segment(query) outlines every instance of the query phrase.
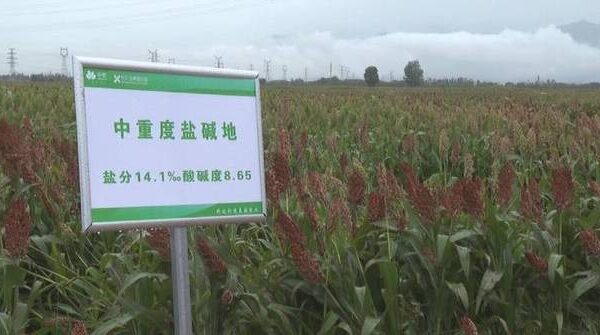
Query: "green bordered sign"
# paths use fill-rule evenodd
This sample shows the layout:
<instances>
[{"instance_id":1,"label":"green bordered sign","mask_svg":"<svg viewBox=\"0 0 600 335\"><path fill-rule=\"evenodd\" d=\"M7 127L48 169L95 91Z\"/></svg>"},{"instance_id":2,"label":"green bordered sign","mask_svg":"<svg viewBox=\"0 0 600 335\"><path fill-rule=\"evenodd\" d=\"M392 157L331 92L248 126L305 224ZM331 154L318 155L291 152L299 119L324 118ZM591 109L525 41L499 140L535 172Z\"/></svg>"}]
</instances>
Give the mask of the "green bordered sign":
<instances>
[{"instance_id":1,"label":"green bordered sign","mask_svg":"<svg viewBox=\"0 0 600 335\"><path fill-rule=\"evenodd\" d=\"M257 72L182 66L177 65L75 57L74 62L74 80L80 165L82 221L85 232L160 226L177 226L193 224L232 223L264 221L266 210L259 84Z\"/></svg>"}]
</instances>

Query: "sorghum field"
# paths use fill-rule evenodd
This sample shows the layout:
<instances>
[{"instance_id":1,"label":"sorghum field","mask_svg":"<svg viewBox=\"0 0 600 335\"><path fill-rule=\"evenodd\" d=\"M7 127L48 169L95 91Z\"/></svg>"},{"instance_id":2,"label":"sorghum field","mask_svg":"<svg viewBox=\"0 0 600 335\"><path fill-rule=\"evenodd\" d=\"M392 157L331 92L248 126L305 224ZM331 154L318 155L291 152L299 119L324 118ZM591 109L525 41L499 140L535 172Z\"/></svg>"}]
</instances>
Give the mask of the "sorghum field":
<instances>
[{"instance_id":1,"label":"sorghum field","mask_svg":"<svg viewBox=\"0 0 600 335\"><path fill-rule=\"evenodd\" d=\"M269 208L268 224L230 225L189 228L194 332L201 334L596 334L600 333L600 139L600 91L491 88L454 89L282 88L267 87L262 91ZM82 235L80 229L74 105L70 84L5 84L0 87L0 213L1 220L0 297L0 334L170 334L172 327L168 230L163 229Z\"/></svg>"}]
</instances>

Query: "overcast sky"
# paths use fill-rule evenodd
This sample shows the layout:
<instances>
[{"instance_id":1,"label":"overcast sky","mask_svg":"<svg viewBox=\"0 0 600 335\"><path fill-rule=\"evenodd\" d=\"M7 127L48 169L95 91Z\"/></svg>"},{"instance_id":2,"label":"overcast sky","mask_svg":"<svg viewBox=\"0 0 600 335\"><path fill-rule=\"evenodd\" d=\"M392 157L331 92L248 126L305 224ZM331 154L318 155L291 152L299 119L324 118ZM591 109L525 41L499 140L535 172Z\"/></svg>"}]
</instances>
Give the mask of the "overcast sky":
<instances>
[{"instance_id":1,"label":"overcast sky","mask_svg":"<svg viewBox=\"0 0 600 335\"><path fill-rule=\"evenodd\" d=\"M158 49L161 62L173 57L177 63L214 66L214 55L222 56L225 66L246 69L251 66L264 73L264 59L271 59L271 80L283 77L282 65L287 66L287 78L304 77L305 68L310 79L328 75L331 61L335 75L340 76L340 65L345 66L344 76L360 78L368 65L377 65L382 79L401 78L404 65L410 59L420 59L426 77L467 77L484 80L503 81L534 80L538 77L566 81L600 81L600 49L576 43L555 26L582 20L600 23L600 0L421 0L417 1L297 0L175 0L167 1L117 0L95 1L73 0L29 0L13 1L1 0L0 5L0 51L5 54L10 47L16 48L18 60L17 70L21 72L61 71L60 46L68 46L71 54L142 60L148 59L148 49ZM8 73L8 64L1 64L0 73Z\"/></svg>"}]
</instances>

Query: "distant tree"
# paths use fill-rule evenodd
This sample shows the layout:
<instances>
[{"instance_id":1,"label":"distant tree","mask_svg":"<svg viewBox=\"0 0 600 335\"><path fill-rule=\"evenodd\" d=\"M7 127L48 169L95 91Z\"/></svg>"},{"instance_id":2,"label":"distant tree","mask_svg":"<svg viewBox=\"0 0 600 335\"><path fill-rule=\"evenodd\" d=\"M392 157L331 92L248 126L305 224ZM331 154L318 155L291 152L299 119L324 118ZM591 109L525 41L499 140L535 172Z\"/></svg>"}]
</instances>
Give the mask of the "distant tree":
<instances>
[{"instance_id":1,"label":"distant tree","mask_svg":"<svg viewBox=\"0 0 600 335\"><path fill-rule=\"evenodd\" d=\"M405 75L404 78L405 81L408 86L418 86L422 85L424 81L423 76L423 71L418 60L409 61L405 67L404 70Z\"/></svg>"},{"instance_id":2,"label":"distant tree","mask_svg":"<svg viewBox=\"0 0 600 335\"><path fill-rule=\"evenodd\" d=\"M365 69L364 78L367 85L372 87L376 85L379 81L378 71L376 67L374 66L369 66Z\"/></svg>"}]
</instances>

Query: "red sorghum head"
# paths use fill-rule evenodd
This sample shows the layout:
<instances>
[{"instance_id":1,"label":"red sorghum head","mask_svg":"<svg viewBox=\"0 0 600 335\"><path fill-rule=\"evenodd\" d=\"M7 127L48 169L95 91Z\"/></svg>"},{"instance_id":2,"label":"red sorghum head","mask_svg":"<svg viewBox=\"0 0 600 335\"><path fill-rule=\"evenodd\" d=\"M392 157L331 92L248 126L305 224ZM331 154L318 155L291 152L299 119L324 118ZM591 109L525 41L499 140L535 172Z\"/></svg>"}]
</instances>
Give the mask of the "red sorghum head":
<instances>
[{"instance_id":1,"label":"red sorghum head","mask_svg":"<svg viewBox=\"0 0 600 335\"><path fill-rule=\"evenodd\" d=\"M377 180L377 185L379 189L382 194L388 194L389 192L389 188L387 176L387 170L384 164L380 163L381 164L378 164L376 168Z\"/></svg>"},{"instance_id":2,"label":"red sorghum head","mask_svg":"<svg viewBox=\"0 0 600 335\"><path fill-rule=\"evenodd\" d=\"M88 333L87 329L84 322L79 320L78 320L74 322L71 330L70 335L87 335Z\"/></svg>"},{"instance_id":3,"label":"red sorghum head","mask_svg":"<svg viewBox=\"0 0 600 335\"><path fill-rule=\"evenodd\" d=\"M276 152L273 156L272 168L277 186L280 192L285 192L289 186L291 178L289 162L288 156L280 152Z\"/></svg>"},{"instance_id":4,"label":"red sorghum head","mask_svg":"<svg viewBox=\"0 0 600 335\"><path fill-rule=\"evenodd\" d=\"M361 124L357 130L358 140L359 143L363 148L369 144L369 129L368 114L365 114L365 116L362 121Z\"/></svg>"},{"instance_id":5,"label":"red sorghum head","mask_svg":"<svg viewBox=\"0 0 600 335\"><path fill-rule=\"evenodd\" d=\"M284 128L280 128L278 132L278 137L279 143L278 152L282 154L287 158L289 158L291 153L291 148L290 137L288 131Z\"/></svg>"},{"instance_id":6,"label":"red sorghum head","mask_svg":"<svg viewBox=\"0 0 600 335\"><path fill-rule=\"evenodd\" d=\"M369 221L373 222L381 220L385 218L386 212L385 198L381 194L376 192L369 193L367 210Z\"/></svg>"},{"instance_id":7,"label":"red sorghum head","mask_svg":"<svg viewBox=\"0 0 600 335\"><path fill-rule=\"evenodd\" d=\"M308 193L300 196L300 203L305 214L308 218L311 224L312 229L316 232L319 228L319 217L314 204L313 200Z\"/></svg>"},{"instance_id":8,"label":"red sorghum head","mask_svg":"<svg viewBox=\"0 0 600 335\"><path fill-rule=\"evenodd\" d=\"M304 279L310 282L319 284L323 282L324 278L319 265L315 257L308 252L301 244L296 243L292 243L291 248L292 258L299 272Z\"/></svg>"},{"instance_id":9,"label":"red sorghum head","mask_svg":"<svg viewBox=\"0 0 600 335\"><path fill-rule=\"evenodd\" d=\"M404 152L409 153L413 152L415 149L417 140L415 135L411 133L412 134L408 134L403 138L402 143L402 148Z\"/></svg>"},{"instance_id":10,"label":"red sorghum head","mask_svg":"<svg viewBox=\"0 0 600 335\"><path fill-rule=\"evenodd\" d=\"M386 195L386 199L387 203L399 200L402 196L403 192L398 180L394 174L393 171L389 170L387 172L387 178L388 192L390 192Z\"/></svg>"},{"instance_id":11,"label":"red sorghum head","mask_svg":"<svg viewBox=\"0 0 600 335\"><path fill-rule=\"evenodd\" d=\"M463 204L463 191L464 185L463 180L457 180L451 187L441 194L440 204L444 207L447 213L450 217L455 218L459 216L465 206Z\"/></svg>"},{"instance_id":12,"label":"red sorghum head","mask_svg":"<svg viewBox=\"0 0 600 335\"><path fill-rule=\"evenodd\" d=\"M565 167L561 167L556 169L552 173L552 191L554 199L555 204L559 210L564 210L571 205L573 200L574 184L570 168Z\"/></svg>"},{"instance_id":13,"label":"red sorghum head","mask_svg":"<svg viewBox=\"0 0 600 335\"><path fill-rule=\"evenodd\" d=\"M308 143L308 130L305 128L302 132L299 140L295 142L295 155L298 160L304 155L305 150Z\"/></svg>"},{"instance_id":14,"label":"red sorghum head","mask_svg":"<svg viewBox=\"0 0 600 335\"><path fill-rule=\"evenodd\" d=\"M348 228L351 234L354 234L355 230L355 225L349 208L345 200L339 197L334 199L332 205L331 210L333 218L331 228L332 230L335 226L335 223L339 222Z\"/></svg>"},{"instance_id":15,"label":"red sorghum head","mask_svg":"<svg viewBox=\"0 0 600 335\"><path fill-rule=\"evenodd\" d=\"M481 180L477 177L473 177L468 179L463 180L463 201L464 211L474 217L479 218L483 218L484 208L482 197L482 184Z\"/></svg>"},{"instance_id":16,"label":"red sorghum head","mask_svg":"<svg viewBox=\"0 0 600 335\"><path fill-rule=\"evenodd\" d=\"M377 166L377 182L379 190L382 195L385 199L386 203L392 203L400 198L402 191L399 185L397 180L392 171L388 170L382 163Z\"/></svg>"},{"instance_id":17,"label":"red sorghum head","mask_svg":"<svg viewBox=\"0 0 600 335\"><path fill-rule=\"evenodd\" d=\"M78 159L77 156L77 147L76 143L65 138L55 133L52 143L56 152L57 152L62 159L66 165L66 174L67 182L71 188L75 188L78 186L79 180Z\"/></svg>"},{"instance_id":18,"label":"red sorghum head","mask_svg":"<svg viewBox=\"0 0 600 335\"><path fill-rule=\"evenodd\" d=\"M353 204L360 204L364 201L366 186L365 177L359 169L355 168L350 174L347 186L348 191L348 195L349 201Z\"/></svg>"},{"instance_id":19,"label":"red sorghum head","mask_svg":"<svg viewBox=\"0 0 600 335\"><path fill-rule=\"evenodd\" d=\"M429 190L418 180L414 171L410 165L402 163L401 168L405 177L405 188L409 200L412 206L415 208L424 224L431 224L435 219L436 214L435 213L436 204L433 196Z\"/></svg>"},{"instance_id":20,"label":"red sorghum head","mask_svg":"<svg viewBox=\"0 0 600 335\"><path fill-rule=\"evenodd\" d=\"M0 119L0 151L0 165L3 169L6 175L11 178L23 178L27 183L38 183L38 178L35 173L33 164L34 162L32 157L35 157L32 152L30 140L29 136L22 136L20 132L20 127L14 124L11 124L4 119Z\"/></svg>"},{"instance_id":21,"label":"red sorghum head","mask_svg":"<svg viewBox=\"0 0 600 335\"><path fill-rule=\"evenodd\" d=\"M461 152L462 150L460 142L456 141L452 143L452 145L450 157L450 161L453 165L457 165L459 163L461 155Z\"/></svg>"},{"instance_id":22,"label":"red sorghum head","mask_svg":"<svg viewBox=\"0 0 600 335\"><path fill-rule=\"evenodd\" d=\"M583 249L588 256L600 256L600 241L597 236L596 232L592 229L586 229L579 234L579 239Z\"/></svg>"},{"instance_id":23,"label":"red sorghum head","mask_svg":"<svg viewBox=\"0 0 600 335\"><path fill-rule=\"evenodd\" d=\"M19 197L11 202L3 217L4 225L4 247L7 251L8 255L15 258L21 258L27 255L29 244L29 236L32 223L27 203L24 199Z\"/></svg>"},{"instance_id":24,"label":"red sorghum head","mask_svg":"<svg viewBox=\"0 0 600 335\"><path fill-rule=\"evenodd\" d=\"M282 191L281 192L280 186L275 175L275 171L272 169L266 170L266 189L267 197L270 203L274 206L278 204L280 196Z\"/></svg>"},{"instance_id":25,"label":"red sorghum head","mask_svg":"<svg viewBox=\"0 0 600 335\"><path fill-rule=\"evenodd\" d=\"M151 247L156 250L163 259L169 259L170 253L170 234L169 229L165 228L153 228L148 231L149 233L147 240Z\"/></svg>"},{"instance_id":26,"label":"red sorghum head","mask_svg":"<svg viewBox=\"0 0 600 335\"><path fill-rule=\"evenodd\" d=\"M320 173L313 171L308 174L308 178L310 190L310 193L323 204L327 204L327 192Z\"/></svg>"},{"instance_id":27,"label":"red sorghum head","mask_svg":"<svg viewBox=\"0 0 600 335\"><path fill-rule=\"evenodd\" d=\"M395 222L397 227L399 231L404 231L408 225L408 221L407 221L405 212L402 210L397 210L392 214L392 218L393 222Z\"/></svg>"},{"instance_id":28,"label":"red sorghum head","mask_svg":"<svg viewBox=\"0 0 600 335\"><path fill-rule=\"evenodd\" d=\"M596 195L598 197L600 197L600 183L596 182L597 181L590 180L589 183L589 185L592 190Z\"/></svg>"},{"instance_id":29,"label":"red sorghum head","mask_svg":"<svg viewBox=\"0 0 600 335\"><path fill-rule=\"evenodd\" d=\"M422 248L422 253L425 258L430 261L433 265L437 265L437 257L435 251L431 248L427 246L426 246Z\"/></svg>"},{"instance_id":30,"label":"red sorghum head","mask_svg":"<svg viewBox=\"0 0 600 335\"><path fill-rule=\"evenodd\" d=\"M228 288L226 289L225 289L221 297L220 301L222 305L226 306L230 305L233 301L235 297L235 294L233 290L234 289Z\"/></svg>"},{"instance_id":31,"label":"red sorghum head","mask_svg":"<svg viewBox=\"0 0 600 335\"><path fill-rule=\"evenodd\" d=\"M542 219L542 201L540 192L539 187L539 183L537 179L533 178L521 188L521 214L532 221L540 223Z\"/></svg>"},{"instance_id":32,"label":"red sorghum head","mask_svg":"<svg viewBox=\"0 0 600 335\"><path fill-rule=\"evenodd\" d=\"M276 224L277 231L281 234L280 238L294 244L294 243L304 245L306 244L306 239L303 233L293 220L281 209L278 209L277 214L277 226Z\"/></svg>"},{"instance_id":33,"label":"red sorghum head","mask_svg":"<svg viewBox=\"0 0 600 335\"><path fill-rule=\"evenodd\" d=\"M478 334L478 330L476 325L475 324L472 320L472 319L465 315L460 319L460 325L465 335L476 335Z\"/></svg>"},{"instance_id":34,"label":"red sorghum head","mask_svg":"<svg viewBox=\"0 0 600 335\"><path fill-rule=\"evenodd\" d=\"M506 162L502 167L499 173L498 178L496 190L496 196L499 204L504 208L508 207L509 204L512 197L512 187L516 176L512 162Z\"/></svg>"},{"instance_id":35,"label":"red sorghum head","mask_svg":"<svg viewBox=\"0 0 600 335\"><path fill-rule=\"evenodd\" d=\"M539 274L544 275L547 273L548 265L547 261L542 258L538 255L532 251L527 251L525 254L526 258L530 264Z\"/></svg>"},{"instance_id":36,"label":"red sorghum head","mask_svg":"<svg viewBox=\"0 0 600 335\"><path fill-rule=\"evenodd\" d=\"M197 238L197 249L201 257L206 268L210 274L219 275L223 275L227 272L227 268L224 262L220 256L213 249L208 242L203 236L199 235Z\"/></svg>"}]
</instances>

